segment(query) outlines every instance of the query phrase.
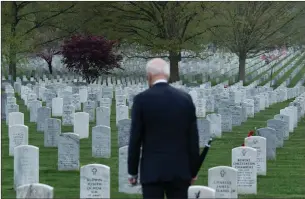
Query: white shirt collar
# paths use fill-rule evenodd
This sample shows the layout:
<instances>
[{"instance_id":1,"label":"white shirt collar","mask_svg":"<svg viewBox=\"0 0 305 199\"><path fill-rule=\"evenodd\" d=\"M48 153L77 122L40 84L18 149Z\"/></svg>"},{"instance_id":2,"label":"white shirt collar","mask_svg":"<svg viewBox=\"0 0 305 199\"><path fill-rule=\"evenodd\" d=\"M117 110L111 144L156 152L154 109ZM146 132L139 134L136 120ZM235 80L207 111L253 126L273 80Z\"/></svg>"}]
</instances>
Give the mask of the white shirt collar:
<instances>
[{"instance_id":1,"label":"white shirt collar","mask_svg":"<svg viewBox=\"0 0 305 199\"><path fill-rule=\"evenodd\" d=\"M160 80L156 80L153 84L154 85L158 83L167 83L167 80L163 79L158 79Z\"/></svg>"}]
</instances>

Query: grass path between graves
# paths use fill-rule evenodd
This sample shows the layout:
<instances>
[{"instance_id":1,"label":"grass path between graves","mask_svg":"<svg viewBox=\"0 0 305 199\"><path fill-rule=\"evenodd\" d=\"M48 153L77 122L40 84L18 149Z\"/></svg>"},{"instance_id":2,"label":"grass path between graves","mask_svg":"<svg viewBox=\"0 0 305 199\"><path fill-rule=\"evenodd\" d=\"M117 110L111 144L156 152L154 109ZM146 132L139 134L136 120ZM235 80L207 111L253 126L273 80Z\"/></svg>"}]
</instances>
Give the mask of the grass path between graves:
<instances>
[{"instance_id":1,"label":"grass path between graves","mask_svg":"<svg viewBox=\"0 0 305 199\"><path fill-rule=\"evenodd\" d=\"M305 71L305 64L304 64L302 69L301 69L299 73L298 72L294 78L293 77L289 85L288 86L288 87L293 88L300 80L300 79L304 77Z\"/></svg>"},{"instance_id":2,"label":"grass path between graves","mask_svg":"<svg viewBox=\"0 0 305 199\"><path fill-rule=\"evenodd\" d=\"M241 198L298 198L305 197L305 166L304 162L305 146L305 120L303 119L290 137L285 143L283 148L277 150L277 161L268 161L267 166L267 176L262 177L258 176L258 196L249 195L239 196ZM20 107L20 111L25 114L25 123L29 128L29 144L39 147L40 161L40 182L54 187L54 198L79 198L80 178L79 171L57 171L57 148L45 148L43 145L43 134L36 132L36 123L29 123L29 114L20 97L17 97L17 102ZM207 172L209 168L222 165L227 166L231 166L231 149L240 146L249 131L255 128L265 127L267 120L273 118L274 115L279 113L279 110L287 106L289 101L276 104L267 109L256 114L254 118L250 118L241 126L233 128L233 132L227 133L223 133L223 137L214 141L204 164L200 172L196 184L201 185L207 185ZM112 138L112 158L108 159L96 158L92 158L91 153L91 132L89 138L80 140L80 158L81 166L86 164L97 163L108 165L111 169L111 198L141 198L141 196L118 193L118 163L117 130L115 126L115 112L113 105L111 118ZM8 142L8 128L4 121L1 128L2 136L1 135L2 147L2 180L1 184L2 194L2 198L15 198L15 192L13 189L13 157L8 156L9 143ZM72 132L72 127L62 127L62 132ZM92 128L95 124L90 124L90 133Z\"/></svg>"},{"instance_id":3,"label":"grass path between graves","mask_svg":"<svg viewBox=\"0 0 305 199\"><path fill-rule=\"evenodd\" d=\"M299 67L300 63L301 65L305 58L305 55L303 55L290 70L287 71L281 78L277 80L275 87L277 87L281 85L284 81L286 81L293 71L298 67Z\"/></svg>"},{"instance_id":4,"label":"grass path between graves","mask_svg":"<svg viewBox=\"0 0 305 199\"><path fill-rule=\"evenodd\" d=\"M259 85L263 86L267 83L271 81L272 81L272 79L278 75L285 67L289 65L296 59L301 55L299 53L297 54L289 60L280 68L276 71L275 70L274 72L275 68L273 68L273 72L272 76L270 76L264 81L259 84ZM272 66L271 68L266 71L266 72L270 70L272 70Z\"/></svg>"}]
</instances>

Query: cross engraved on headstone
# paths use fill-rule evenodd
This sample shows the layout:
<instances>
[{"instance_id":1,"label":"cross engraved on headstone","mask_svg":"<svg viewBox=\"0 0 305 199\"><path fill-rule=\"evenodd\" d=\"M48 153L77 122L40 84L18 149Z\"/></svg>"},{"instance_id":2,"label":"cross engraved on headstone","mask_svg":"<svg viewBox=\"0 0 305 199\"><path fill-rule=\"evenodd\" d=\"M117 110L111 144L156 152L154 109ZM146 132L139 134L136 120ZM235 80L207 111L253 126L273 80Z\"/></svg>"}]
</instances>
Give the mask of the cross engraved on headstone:
<instances>
[{"instance_id":1,"label":"cross engraved on headstone","mask_svg":"<svg viewBox=\"0 0 305 199\"><path fill-rule=\"evenodd\" d=\"M200 197L200 193L202 192L198 191L198 193L195 193L195 198L199 198Z\"/></svg>"},{"instance_id":2,"label":"cross engraved on headstone","mask_svg":"<svg viewBox=\"0 0 305 199\"><path fill-rule=\"evenodd\" d=\"M37 191L36 190L32 185L30 188L30 196L31 196L35 195Z\"/></svg>"},{"instance_id":3,"label":"cross engraved on headstone","mask_svg":"<svg viewBox=\"0 0 305 199\"><path fill-rule=\"evenodd\" d=\"M244 148L242 151L242 155L245 156L247 152Z\"/></svg>"},{"instance_id":4,"label":"cross engraved on headstone","mask_svg":"<svg viewBox=\"0 0 305 199\"><path fill-rule=\"evenodd\" d=\"M256 144L258 143L258 140L254 139L256 140L253 140L253 143Z\"/></svg>"},{"instance_id":5,"label":"cross engraved on headstone","mask_svg":"<svg viewBox=\"0 0 305 199\"><path fill-rule=\"evenodd\" d=\"M28 149L26 147L24 150L24 153L27 153L28 151Z\"/></svg>"},{"instance_id":6,"label":"cross engraved on headstone","mask_svg":"<svg viewBox=\"0 0 305 199\"><path fill-rule=\"evenodd\" d=\"M226 173L224 170L221 170L220 174L222 178L223 177L224 177Z\"/></svg>"},{"instance_id":7,"label":"cross engraved on headstone","mask_svg":"<svg viewBox=\"0 0 305 199\"><path fill-rule=\"evenodd\" d=\"M92 171L93 175L96 175L97 169L96 168L92 168Z\"/></svg>"}]
</instances>

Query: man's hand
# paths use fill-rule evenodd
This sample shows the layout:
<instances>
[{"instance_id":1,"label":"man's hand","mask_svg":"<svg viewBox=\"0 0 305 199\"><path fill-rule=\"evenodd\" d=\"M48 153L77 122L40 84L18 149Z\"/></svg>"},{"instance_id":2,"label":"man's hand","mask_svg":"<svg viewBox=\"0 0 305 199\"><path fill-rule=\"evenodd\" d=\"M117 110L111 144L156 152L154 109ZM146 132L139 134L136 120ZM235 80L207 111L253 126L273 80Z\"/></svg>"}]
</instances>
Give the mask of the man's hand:
<instances>
[{"instance_id":1,"label":"man's hand","mask_svg":"<svg viewBox=\"0 0 305 199\"><path fill-rule=\"evenodd\" d=\"M133 186L137 185L137 176L133 176L131 174L128 178L129 183Z\"/></svg>"},{"instance_id":2,"label":"man's hand","mask_svg":"<svg viewBox=\"0 0 305 199\"><path fill-rule=\"evenodd\" d=\"M191 183L191 185L193 185L197 179L197 175L196 177L192 178Z\"/></svg>"}]
</instances>

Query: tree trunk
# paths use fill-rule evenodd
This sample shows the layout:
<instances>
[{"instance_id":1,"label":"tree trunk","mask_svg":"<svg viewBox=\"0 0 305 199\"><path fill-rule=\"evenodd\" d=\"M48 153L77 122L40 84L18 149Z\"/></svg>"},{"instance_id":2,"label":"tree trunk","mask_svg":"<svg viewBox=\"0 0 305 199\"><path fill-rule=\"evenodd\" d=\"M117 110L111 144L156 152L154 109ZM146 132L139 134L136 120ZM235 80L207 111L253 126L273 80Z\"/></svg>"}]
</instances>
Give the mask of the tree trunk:
<instances>
[{"instance_id":1,"label":"tree trunk","mask_svg":"<svg viewBox=\"0 0 305 199\"><path fill-rule=\"evenodd\" d=\"M179 70L178 65L179 61L181 58L181 54L179 52L175 52L171 51L169 52L170 68L170 78L169 82L172 83L170 82L175 82L180 80L179 74Z\"/></svg>"},{"instance_id":2,"label":"tree trunk","mask_svg":"<svg viewBox=\"0 0 305 199\"><path fill-rule=\"evenodd\" d=\"M53 73L52 68L52 60L51 62L47 62L50 74L52 74Z\"/></svg>"},{"instance_id":3,"label":"tree trunk","mask_svg":"<svg viewBox=\"0 0 305 199\"><path fill-rule=\"evenodd\" d=\"M243 81L243 84L245 84L245 71L246 61L246 57L247 57L245 53L240 53L239 58L239 76L238 74L239 81Z\"/></svg>"},{"instance_id":4,"label":"tree trunk","mask_svg":"<svg viewBox=\"0 0 305 199\"><path fill-rule=\"evenodd\" d=\"M17 55L15 45L11 43L9 47L9 74L14 82L15 80L16 82L16 71Z\"/></svg>"},{"instance_id":5,"label":"tree trunk","mask_svg":"<svg viewBox=\"0 0 305 199\"><path fill-rule=\"evenodd\" d=\"M17 6L16 2L11 2L12 21L11 24L11 35L9 47L9 75L11 75L13 81L16 81L16 69L17 59L17 55L16 38L16 27L18 22L17 19Z\"/></svg>"}]
</instances>

